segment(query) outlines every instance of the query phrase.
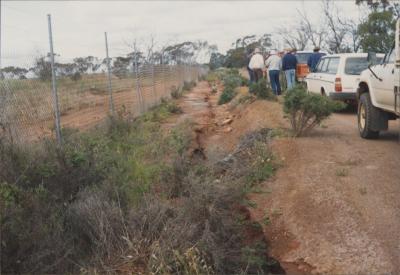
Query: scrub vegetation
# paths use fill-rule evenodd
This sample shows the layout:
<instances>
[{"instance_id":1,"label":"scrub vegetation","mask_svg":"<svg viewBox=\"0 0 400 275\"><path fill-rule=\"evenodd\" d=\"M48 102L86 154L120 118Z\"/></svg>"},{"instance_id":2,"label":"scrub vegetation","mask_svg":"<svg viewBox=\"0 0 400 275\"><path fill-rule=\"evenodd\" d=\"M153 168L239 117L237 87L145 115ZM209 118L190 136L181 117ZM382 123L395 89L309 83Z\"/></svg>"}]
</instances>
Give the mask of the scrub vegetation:
<instances>
[{"instance_id":1,"label":"scrub vegetation","mask_svg":"<svg viewBox=\"0 0 400 275\"><path fill-rule=\"evenodd\" d=\"M284 97L284 111L289 119L293 134L296 137L305 135L319 124L325 119L329 117L333 112L341 110L345 108L345 104L341 102L335 101L323 96L315 94L309 94L302 86L297 86L287 91Z\"/></svg>"},{"instance_id":2,"label":"scrub vegetation","mask_svg":"<svg viewBox=\"0 0 400 275\"><path fill-rule=\"evenodd\" d=\"M48 140L39 145L23 148L4 140L0 141L0 187L2 250L2 271L6 273L105 273L126 272L160 274L248 274L267 273L278 263L267 257L265 243L247 241L244 236L253 225L246 219L242 209L247 191L272 175L277 167L269 150L268 141L271 137L269 129L252 133L244 137L235 152L214 165L192 160L190 149L193 138L193 122L185 121L169 129L163 128L163 122L181 109L172 101L163 101L161 105L132 121L117 118L111 119L102 127L83 133L63 128L63 143L61 147ZM230 76L230 81L241 85L242 78Z\"/></svg>"}]
</instances>

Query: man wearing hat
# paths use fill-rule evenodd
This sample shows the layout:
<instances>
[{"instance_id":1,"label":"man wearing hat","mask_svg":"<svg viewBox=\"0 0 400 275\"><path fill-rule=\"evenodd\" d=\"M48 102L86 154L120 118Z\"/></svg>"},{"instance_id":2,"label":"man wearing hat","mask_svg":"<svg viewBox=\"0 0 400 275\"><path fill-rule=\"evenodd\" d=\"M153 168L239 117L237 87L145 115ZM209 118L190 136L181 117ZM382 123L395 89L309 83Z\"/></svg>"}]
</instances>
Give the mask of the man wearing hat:
<instances>
[{"instance_id":1,"label":"man wearing hat","mask_svg":"<svg viewBox=\"0 0 400 275\"><path fill-rule=\"evenodd\" d=\"M255 48L254 53L250 60L249 67L253 72L254 74L254 78L255 82L258 82L263 76L264 62L264 58L262 54L261 55L261 51L259 48Z\"/></svg>"},{"instance_id":2,"label":"man wearing hat","mask_svg":"<svg viewBox=\"0 0 400 275\"><path fill-rule=\"evenodd\" d=\"M253 50L249 49L248 48L246 55L246 66L249 76L250 83L253 83L254 81L254 73L250 68L249 66L251 58L253 55Z\"/></svg>"},{"instance_id":3,"label":"man wearing hat","mask_svg":"<svg viewBox=\"0 0 400 275\"><path fill-rule=\"evenodd\" d=\"M298 62L296 57L294 54L296 51L296 49L291 49L291 51L290 51L283 56L282 61L282 69L285 73L287 84L287 88L289 89L293 88L295 84L296 70L297 64Z\"/></svg>"},{"instance_id":4,"label":"man wearing hat","mask_svg":"<svg viewBox=\"0 0 400 275\"><path fill-rule=\"evenodd\" d=\"M281 89L279 79L280 71L282 67L282 63L280 55L282 55L280 53L274 50L270 51L270 55L265 62L266 67L268 68L269 78L271 83L271 87L275 95L277 95L277 96L281 94Z\"/></svg>"},{"instance_id":5,"label":"man wearing hat","mask_svg":"<svg viewBox=\"0 0 400 275\"><path fill-rule=\"evenodd\" d=\"M316 46L313 51L313 52L308 59L307 64L309 68L310 72L314 72L318 63L322 56L323 55L319 52L320 50L321 49L317 46Z\"/></svg>"}]
</instances>

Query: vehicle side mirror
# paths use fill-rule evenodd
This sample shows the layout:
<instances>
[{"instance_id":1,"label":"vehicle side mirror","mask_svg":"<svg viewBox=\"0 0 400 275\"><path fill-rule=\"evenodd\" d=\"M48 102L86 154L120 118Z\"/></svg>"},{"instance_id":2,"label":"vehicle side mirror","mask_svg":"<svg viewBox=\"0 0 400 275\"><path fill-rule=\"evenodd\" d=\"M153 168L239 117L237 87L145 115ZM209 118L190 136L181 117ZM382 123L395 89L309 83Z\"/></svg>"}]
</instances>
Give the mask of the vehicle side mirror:
<instances>
[{"instance_id":1,"label":"vehicle side mirror","mask_svg":"<svg viewBox=\"0 0 400 275\"><path fill-rule=\"evenodd\" d=\"M377 56L375 52L368 52L367 60L369 65L371 65L369 66L373 65L377 64Z\"/></svg>"}]
</instances>

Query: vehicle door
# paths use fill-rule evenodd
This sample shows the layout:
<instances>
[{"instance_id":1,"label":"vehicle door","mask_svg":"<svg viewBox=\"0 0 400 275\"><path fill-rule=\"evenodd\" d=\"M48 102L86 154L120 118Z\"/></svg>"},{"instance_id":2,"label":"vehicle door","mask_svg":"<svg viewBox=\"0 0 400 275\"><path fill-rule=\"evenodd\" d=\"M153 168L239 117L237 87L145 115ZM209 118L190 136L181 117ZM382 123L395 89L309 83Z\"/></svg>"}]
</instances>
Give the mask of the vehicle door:
<instances>
[{"instance_id":1,"label":"vehicle door","mask_svg":"<svg viewBox=\"0 0 400 275\"><path fill-rule=\"evenodd\" d=\"M322 69L324 66L326 58L322 58L319 62L316 68L315 72L312 72L307 76L308 82L307 81L309 91L315 93L320 93L320 89L319 84L320 86L320 81L322 70Z\"/></svg>"},{"instance_id":2,"label":"vehicle door","mask_svg":"<svg viewBox=\"0 0 400 275\"><path fill-rule=\"evenodd\" d=\"M340 57L331 57L330 59L329 57L329 62L327 65L326 71L321 75L321 87L325 87L324 88L326 95L329 95L329 93L335 92L335 80L337 73L339 65L340 59Z\"/></svg>"},{"instance_id":3,"label":"vehicle door","mask_svg":"<svg viewBox=\"0 0 400 275\"><path fill-rule=\"evenodd\" d=\"M321 67L318 71L316 75L316 82L315 80L316 88L316 93L317 93L321 94L322 90L326 93L328 92L325 87L328 85L326 85L327 77L327 69L329 65L331 58L329 57L325 58L324 57L324 61L321 65Z\"/></svg>"},{"instance_id":4,"label":"vehicle door","mask_svg":"<svg viewBox=\"0 0 400 275\"><path fill-rule=\"evenodd\" d=\"M389 110L393 110L394 102L394 93L395 67L394 60L395 62L395 52L393 48L388 55L386 55L384 60L381 64L373 66L372 69L375 73L382 81L374 77L371 72L370 78L371 80L371 84L375 94L376 103L377 107Z\"/></svg>"},{"instance_id":5,"label":"vehicle door","mask_svg":"<svg viewBox=\"0 0 400 275\"><path fill-rule=\"evenodd\" d=\"M368 68L368 63L367 56L352 56L345 59L343 70L339 73L341 78L342 86L342 92L357 93L358 84L360 81L360 74ZM379 58L379 63L382 62L382 58Z\"/></svg>"}]
</instances>

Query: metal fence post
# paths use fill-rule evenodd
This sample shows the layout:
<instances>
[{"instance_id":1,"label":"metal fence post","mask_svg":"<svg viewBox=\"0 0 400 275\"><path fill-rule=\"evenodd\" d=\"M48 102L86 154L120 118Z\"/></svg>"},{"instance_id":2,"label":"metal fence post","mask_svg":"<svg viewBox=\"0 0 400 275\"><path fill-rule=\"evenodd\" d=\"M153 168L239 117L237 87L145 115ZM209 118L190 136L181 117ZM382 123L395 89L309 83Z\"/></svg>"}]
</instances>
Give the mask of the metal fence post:
<instances>
[{"instance_id":1,"label":"metal fence post","mask_svg":"<svg viewBox=\"0 0 400 275\"><path fill-rule=\"evenodd\" d=\"M134 57L134 69L136 81L136 89L139 101L140 114L144 113L143 112L143 105L141 93L140 88L140 81L139 72L139 68L137 60L137 53L135 48Z\"/></svg>"},{"instance_id":2,"label":"metal fence post","mask_svg":"<svg viewBox=\"0 0 400 275\"><path fill-rule=\"evenodd\" d=\"M185 79L184 76L184 64L182 56L180 59L181 59L181 64L179 69L181 76L181 83L182 87L183 87Z\"/></svg>"},{"instance_id":3,"label":"metal fence post","mask_svg":"<svg viewBox=\"0 0 400 275\"><path fill-rule=\"evenodd\" d=\"M108 80L109 98L109 106L111 115L114 116L114 105L112 91L111 73L110 62L108 46L107 32L105 32L105 42L106 52L107 68Z\"/></svg>"},{"instance_id":4,"label":"metal fence post","mask_svg":"<svg viewBox=\"0 0 400 275\"><path fill-rule=\"evenodd\" d=\"M152 52L151 57L151 69L152 79L153 91L153 95L155 99L155 104L153 105L157 105L158 101L157 93L156 88L155 73L154 64L155 66L154 61L154 57Z\"/></svg>"},{"instance_id":5,"label":"metal fence post","mask_svg":"<svg viewBox=\"0 0 400 275\"><path fill-rule=\"evenodd\" d=\"M61 145L62 139L61 134L60 117L59 106L57 90L56 79L56 74L54 60L53 42L52 33L51 15L49 13L48 16L48 30L49 34L50 54L51 63L52 77L52 91L55 117L56 137L59 144L60 145Z\"/></svg>"},{"instance_id":6,"label":"metal fence post","mask_svg":"<svg viewBox=\"0 0 400 275\"><path fill-rule=\"evenodd\" d=\"M160 62L162 73L163 91L162 94L164 97L166 92L166 81L165 76L164 59L164 51L162 51L161 54L161 60Z\"/></svg>"},{"instance_id":7,"label":"metal fence post","mask_svg":"<svg viewBox=\"0 0 400 275\"><path fill-rule=\"evenodd\" d=\"M0 126L3 127L6 123L6 105L8 86L7 88L7 83L5 80L2 69L2 57L1 52L2 38L1 9L2 5L0 1L0 80L2 80L0 88ZM0 275L1 273L1 265L0 267ZM0 250L1 252L1 247Z\"/></svg>"}]
</instances>

